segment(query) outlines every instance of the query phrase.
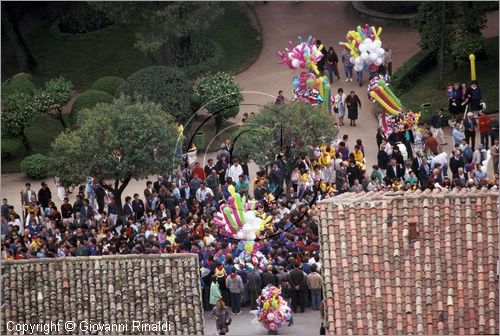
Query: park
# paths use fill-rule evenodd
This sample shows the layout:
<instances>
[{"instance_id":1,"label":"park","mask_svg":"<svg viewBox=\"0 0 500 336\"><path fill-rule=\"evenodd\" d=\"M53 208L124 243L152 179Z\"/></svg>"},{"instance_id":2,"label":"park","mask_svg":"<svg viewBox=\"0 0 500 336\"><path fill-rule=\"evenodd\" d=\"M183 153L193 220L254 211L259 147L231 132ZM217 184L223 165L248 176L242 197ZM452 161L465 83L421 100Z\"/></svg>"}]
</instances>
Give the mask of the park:
<instances>
[{"instance_id":1,"label":"park","mask_svg":"<svg viewBox=\"0 0 500 336\"><path fill-rule=\"evenodd\" d=\"M22 2L2 1L2 164L1 250L2 288L2 333L12 334L18 328L48 325L54 334L89 334L79 326L91 325L97 330L141 333L164 333L181 335L336 334L499 334L498 301L498 188L499 184L498 103L498 2L361 2L357 1L155 2Z\"/></svg>"}]
</instances>

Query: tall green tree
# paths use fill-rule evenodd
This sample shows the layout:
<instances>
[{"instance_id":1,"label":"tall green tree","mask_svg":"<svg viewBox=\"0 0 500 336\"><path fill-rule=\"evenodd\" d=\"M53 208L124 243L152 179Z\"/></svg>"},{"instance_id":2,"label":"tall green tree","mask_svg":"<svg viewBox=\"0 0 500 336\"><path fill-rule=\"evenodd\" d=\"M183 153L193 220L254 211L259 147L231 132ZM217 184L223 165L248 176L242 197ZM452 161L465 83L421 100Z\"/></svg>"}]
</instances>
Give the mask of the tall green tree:
<instances>
[{"instance_id":1,"label":"tall green tree","mask_svg":"<svg viewBox=\"0 0 500 336\"><path fill-rule=\"evenodd\" d=\"M64 183L77 184L84 182L86 176L96 176L100 178L114 179L111 189L114 196L119 213L122 214L122 193L133 178L137 180L147 177L152 174L171 172L179 164L173 149L179 136L174 119L163 110L160 104L149 102L139 102L131 103L129 99L122 97L109 104L100 103L91 109L84 109L78 115L79 129L66 133L62 133L53 141L50 157L50 169L55 176L59 176Z\"/></svg>"},{"instance_id":2,"label":"tall green tree","mask_svg":"<svg viewBox=\"0 0 500 336\"><path fill-rule=\"evenodd\" d=\"M295 163L301 155L307 154L309 146L314 146L330 142L336 135L333 119L330 115L319 108L300 102L296 102L283 105L270 104L262 108L260 112L249 118L238 131L234 137L232 156L247 159L251 159L261 166L265 166L273 162L278 153L283 152L290 163Z\"/></svg>"},{"instance_id":3,"label":"tall green tree","mask_svg":"<svg viewBox=\"0 0 500 336\"><path fill-rule=\"evenodd\" d=\"M235 81L233 76L225 72L216 72L218 73L201 76L196 82L195 87L195 92L198 97L198 101L207 111L213 115L215 123L215 127L216 133L218 133L223 122L228 119L236 116L239 112L239 105L243 100L242 90L239 84Z\"/></svg>"},{"instance_id":4,"label":"tall green tree","mask_svg":"<svg viewBox=\"0 0 500 336\"><path fill-rule=\"evenodd\" d=\"M422 49L429 49L436 52L438 63L438 81L437 85L440 90L445 86L444 70L445 61L447 56L451 56L452 60L455 64L466 61L468 55L482 49L482 39L481 32L486 23L486 11L489 3L485 2L468 1L464 2L428 1L430 2L422 2L419 7L418 12L412 19L412 26L418 30L420 35L420 45Z\"/></svg>"},{"instance_id":5,"label":"tall green tree","mask_svg":"<svg viewBox=\"0 0 500 336\"><path fill-rule=\"evenodd\" d=\"M39 113L41 106L33 98L32 94L17 92L2 97L2 106L3 110L1 115L3 132L11 136L16 137L21 139L26 151L30 152L32 148L28 139L25 133L26 128L29 127L34 119Z\"/></svg>"},{"instance_id":6,"label":"tall green tree","mask_svg":"<svg viewBox=\"0 0 500 336\"><path fill-rule=\"evenodd\" d=\"M69 129L66 123L62 112L64 108L70 101L72 97L73 87L71 81L65 79L61 76L47 81L44 86L44 88L35 91L34 99L38 101L37 103L40 107L40 113L59 121L64 129Z\"/></svg>"},{"instance_id":7,"label":"tall green tree","mask_svg":"<svg viewBox=\"0 0 500 336\"><path fill-rule=\"evenodd\" d=\"M206 30L213 22L217 17L223 13L223 8L220 2L182 1L147 1L143 2L89 2L93 5L96 6L105 12L109 17L118 22L139 24L145 28L137 36L136 47L154 59L156 54L159 52L161 60L161 64L168 65L171 63L170 56L170 48L169 43L173 41L184 46L189 45L194 34Z\"/></svg>"}]
</instances>

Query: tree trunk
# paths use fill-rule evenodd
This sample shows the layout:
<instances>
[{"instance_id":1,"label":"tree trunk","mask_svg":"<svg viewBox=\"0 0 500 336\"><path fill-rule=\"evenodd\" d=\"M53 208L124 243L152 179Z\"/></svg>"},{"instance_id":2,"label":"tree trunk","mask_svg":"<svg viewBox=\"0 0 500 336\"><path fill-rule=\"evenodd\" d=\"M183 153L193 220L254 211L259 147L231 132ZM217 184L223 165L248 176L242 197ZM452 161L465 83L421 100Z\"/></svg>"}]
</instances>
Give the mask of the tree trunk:
<instances>
[{"instance_id":1,"label":"tree trunk","mask_svg":"<svg viewBox=\"0 0 500 336\"><path fill-rule=\"evenodd\" d=\"M215 125L215 134L217 135L219 132L222 126L223 120L223 119L216 117L214 117Z\"/></svg>"},{"instance_id":2,"label":"tree trunk","mask_svg":"<svg viewBox=\"0 0 500 336\"><path fill-rule=\"evenodd\" d=\"M12 44L19 67L20 72L29 72L33 71L37 64L21 34L16 22L8 6L2 4L2 15L1 13L2 20L2 24Z\"/></svg>"},{"instance_id":3,"label":"tree trunk","mask_svg":"<svg viewBox=\"0 0 500 336\"><path fill-rule=\"evenodd\" d=\"M445 56L446 34L446 2L443 1L441 4L441 16L443 24L441 25L440 42L438 53L438 88L439 90L445 87L445 74L444 76L445 68Z\"/></svg>"},{"instance_id":4,"label":"tree trunk","mask_svg":"<svg viewBox=\"0 0 500 336\"><path fill-rule=\"evenodd\" d=\"M123 216L123 211L122 200L121 196L124 190L128 185L131 179L131 176L127 176L124 180L120 181L120 179L115 179L115 183L113 188L110 188L113 194L114 199L118 214L119 218ZM121 186L120 184L121 181Z\"/></svg>"},{"instance_id":5,"label":"tree trunk","mask_svg":"<svg viewBox=\"0 0 500 336\"><path fill-rule=\"evenodd\" d=\"M169 65L171 64L171 60L170 47L168 42L167 40L160 48L160 56L161 64L164 65Z\"/></svg>"},{"instance_id":6,"label":"tree trunk","mask_svg":"<svg viewBox=\"0 0 500 336\"><path fill-rule=\"evenodd\" d=\"M27 152L29 152L33 149L32 148L26 135L24 132L24 128L21 133L22 142Z\"/></svg>"},{"instance_id":7,"label":"tree trunk","mask_svg":"<svg viewBox=\"0 0 500 336\"><path fill-rule=\"evenodd\" d=\"M67 130L68 128L68 127L65 121L63 116L61 115L60 114L59 118L57 118L60 122L64 130Z\"/></svg>"}]
</instances>

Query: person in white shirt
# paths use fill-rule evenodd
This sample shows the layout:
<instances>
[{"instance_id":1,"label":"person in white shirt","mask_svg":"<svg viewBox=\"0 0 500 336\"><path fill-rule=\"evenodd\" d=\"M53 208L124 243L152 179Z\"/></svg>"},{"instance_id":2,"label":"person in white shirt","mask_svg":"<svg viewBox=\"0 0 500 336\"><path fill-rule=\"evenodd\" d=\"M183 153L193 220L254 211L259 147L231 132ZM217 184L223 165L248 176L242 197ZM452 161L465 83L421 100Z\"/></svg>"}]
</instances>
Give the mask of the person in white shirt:
<instances>
[{"instance_id":1,"label":"person in white shirt","mask_svg":"<svg viewBox=\"0 0 500 336\"><path fill-rule=\"evenodd\" d=\"M344 125L343 120L345 113L346 108L346 104L345 102L347 97L348 96L344 93L342 88L339 88L338 91L337 95L335 95L334 100L334 104L333 108L335 113L338 114L339 122L339 126L343 126Z\"/></svg>"},{"instance_id":2,"label":"person in white shirt","mask_svg":"<svg viewBox=\"0 0 500 336\"><path fill-rule=\"evenodd\" d=\"M227 169L227 177L231 177L232 181L234 182L238 181L238 177L241 175L243 175L243 170L240 164L238 159L234 159L233 161L233 165Z\"/></svg>"},{"instance_id":3,"label":"person in white shirt","mask_svg":"<svg viewBox=\"0 0 500 336\"><path fill-rule=\"evenodd\" d=\"M205 182L200 183L200 187L197 191L196 193L196 197L198 201L203 202L205 201L207 195L212 195L210 196L214 197L213 191L210 188L206 187Z\"/></svg>"}]
</instances>

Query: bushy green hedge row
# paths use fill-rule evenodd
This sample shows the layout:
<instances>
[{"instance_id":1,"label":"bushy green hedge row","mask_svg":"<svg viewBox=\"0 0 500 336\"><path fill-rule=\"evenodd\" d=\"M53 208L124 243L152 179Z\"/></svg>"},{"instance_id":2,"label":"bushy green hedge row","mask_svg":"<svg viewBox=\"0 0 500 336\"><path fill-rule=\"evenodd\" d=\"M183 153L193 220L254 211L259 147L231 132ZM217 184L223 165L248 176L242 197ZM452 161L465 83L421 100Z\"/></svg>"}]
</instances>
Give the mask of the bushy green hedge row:
<instances>
[{"instance_id":1,"label":"bushy green hedge row","mask_svg":"<svg viewBox=\"0 0 500 336\"><path fill-rule=\"evenodd\" d=\"M35 154L24 158L21 163L21 171L26 174L29 178L38 179L42 179L46 177L48 173L49 159L45 156L41 154Z\"/></svg>"},{"instance_id":2,"label":"bushy green hedge row","mask_svg":"<svg viewBox=\"0 0 500 336\"><path fill-rule=\"evenodd\" d=\"M222 47L219 43L212 41L214 48L214 52L212 56L200 63L191 65L187 64L179 65L182 70L188 78L195 78L202 74L204 74L213 71L220 65L222 60L224 57L224 51Z\"/></svg>"},{"instance_id":3,"label":"bushy green hedge row","mask_svg":"<svg viewBox=\"0 0 500 336\"><path fill-rule=\"evenodd\" d=\"M126 80L121 77L115 76L106 76L99 79L92 85L91 90L93 90L102 91L107 93L112 96L115 96L117 92L118 87L124 83L125 81Z\"/></svg>"},{"instance_id":4,"label":"bushy green hedge row","mask_svg":"<svg viewBox=\"0 0 500 336\"><path fill-rule=\"evenodd\" d=\"M96 90L87 90L80 95L75 101L72 107L72 111L70 117L73 124L77 123L77 116L78 112L84 109L92 108L99 103L111 103L113 100L113 96L105 92Z\"/></svg>"},{"instance_id":5,"label":"bushy green hedge row","mask_svg":"<svg viewBox=\"0 0 500 336\"><path fill-rule=\"evenodd\" d=\"M391 81L391 86L393 87L396 94L401 94L411 86L417 78L431 66L432 66L435 61L435 55L434 51L428 50L422 50L413 56L399 68L393 75Z\"/></svg>"},{"instance_id":6,"label":"bushy green hedge row","mask_svg":"<svg viewBox=\"0 0 500 336\"><path fill-rule=\"evenodd\" d=\"M113 21L107 17L103 12L92 7L87 2L79 2L70 8L68 12L62 15L58 24L59 28L62 33L80 34L84 34L102 29L114 23Z\"/></svg>"},{"instance_id":7,"label":"bushy green hedge row","mask_svg":"<svg viewBox=\"0 0 500 336\"><path fill-rule=\"evenodd\" d=\"M36 88L35 84L33 83L31 75L24 73L20 73L7 80L3 83L1 88L2 92L0 93L4 96L15 93L22 93L31 94Z\"/></svg>"}]
</instances>

